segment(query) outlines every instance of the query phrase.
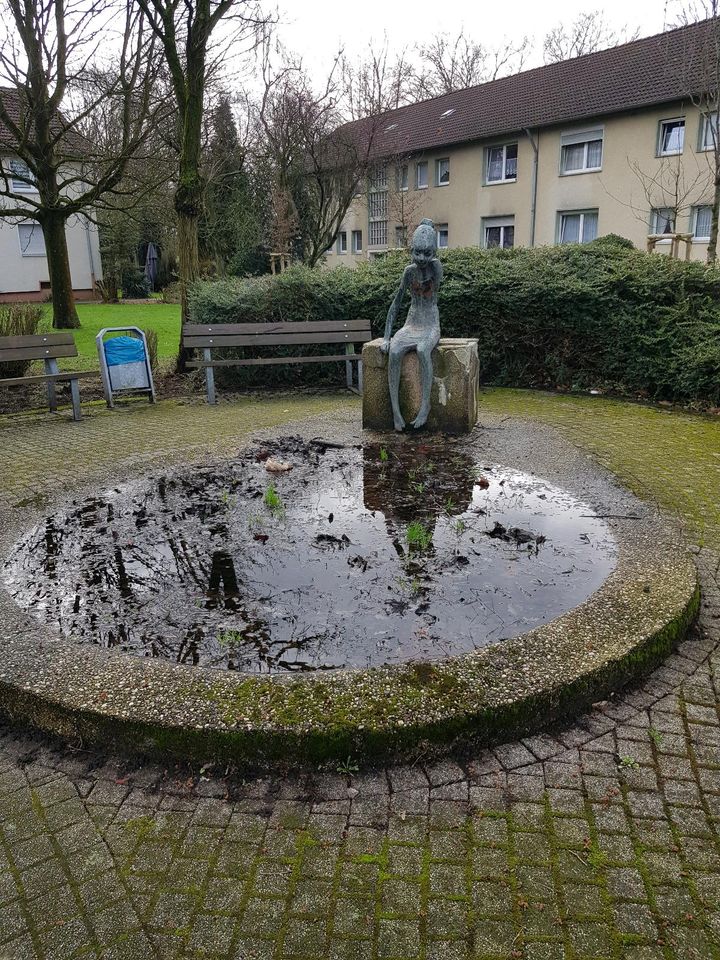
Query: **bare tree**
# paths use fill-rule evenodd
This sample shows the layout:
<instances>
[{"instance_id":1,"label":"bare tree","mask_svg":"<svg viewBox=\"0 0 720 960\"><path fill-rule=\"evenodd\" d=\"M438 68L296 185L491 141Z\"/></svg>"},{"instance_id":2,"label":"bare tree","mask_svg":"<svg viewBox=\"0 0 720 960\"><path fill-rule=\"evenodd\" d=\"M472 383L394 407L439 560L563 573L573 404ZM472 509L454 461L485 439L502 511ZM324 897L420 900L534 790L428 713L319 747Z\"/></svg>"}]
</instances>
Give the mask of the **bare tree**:
<instances>
[{"instance_id":1,"label":"bare tree","mask_svg":"<svg viewBox=\"0 0 720 960\"><path fill-rule=\"evenodd\" d=\"M652 219L655 212L662 213L656 224L656 233L675 233L678 219L688 213L696 202L707 182L706 172L698 165L693 172L680 155L660 158L655 169L650 172L636 160L629 161L630 169L639 185L643 199L640 204L630 202L629 206L636 218L651 229L652 224L648 224L648 210Z\"/></svg>"},{"instance_id":2,"label":"bare tree","mask_svg":"<svg viewBox=\"0 0 720 960\"><path fill-rule=\"evenodd\" d=\"M142 18L129 1L82 0L3 0L0 17L9 37L0 50L0 145L10 157L0 158L0 218L36 221L43 233L53 300L53 326L79 327L73 293L65 228L71 217L92 215L93 208L114 203L127 166L147 138L153 109L152 97L154 76L152 50ZM91 139L84 135L100 110L109 106L116 117L111 146L106 138ZM118 55L110 70L97 70L96 62L114 35L118 40Z\"/></svg>"},{"instance_id":3,"label":"bare tree","mask_svg":"<svg viewBox=\"0 0 720 960\"><path fill-rule=\"evenodd\" d=\"M387 36L382 45L378 50L371 44L365 57L358 61L340 55L341 74L340 78L339 105L342 112L350 121L377 115L404 105L412 101L412 78L416 71L409 59L405 48L394 56L390 55Z\"/></svg>"},{"instance_id":4,"label":"bare tree","mask_svg":"<svg viewBox=\"0 0 720 960\"><path fill-rule=\"evenodd\" d=\"M270 22L254 0L133 0L147 18L163 50L177 111L179 151L179 165L174 200L177 219L182 319L188 321L188 287L199 275L199 258L198 227L205 191L205 180L202 169L203 151L203 118L208 80L232 45L234 52L254 48ZM222 33L221 45L212 42ZM181 351L180 366L185 364Z\"/></svg>"},{"instance_id":5,"label":"bare tree","mask_svg":"<svg viewBox=\"0 0 720 960\"><path fill-rule=\"evenodd\" d=\"M455 37L445 33L437 36L426 45L417 48L421 63L412 78L412 99L423 99L449 93L492 80L521 70L530 51L531 43L527 36L516 42L508 41L496 48L488 48L469 39L462 28Z\"/></svg>"},{"instance_id":6,"label":"bare tree","mask_svg":"<svg viewBox=\"0 0 720 960\"><path fill-rule=\"evenodd\" d=\"M548 64L566 60L612 47L637 39L640 30L631 30L626 25L617 31L607 23L601 10L592 10L580 14L570 25L558 24L545 35L543 46L544 62Z\"/></svg>"},{"instance_id":7,"label":"bare tree","mask_svg":"<svg viewBox=\"0 0 720 960\"><path fill-rule=\"evenodd\" d=\"M351 126L342 124L339 103L341 96L341 54L337 57L320 93L315 92L300 62L285 57L278 69L272 67L269 48L265 50L263 66L264 89L257 111L258 121L263 133L265 158L273 172L272 203L274 219L271 241L276 251L289 254L294 248L306 265L316 266L334 240L351 205L363 186L371 160L380 118L370 116Z\"/></svg>"},{"instance_id":8,"label":"bare tree","mask_svg":"<svg viewBox=\"0 0 720 960\"><path fill-rule=\"evenodd\" d=\"M668 70L681 71L681 77L688 99L701 113L701 127L700 146L705 159L712 192L711 211L711 226L706 258L709 264L717 260L718 234L720 215L720 16L720 0L691 0L691 2L676 5L677 22L675 26L690 26L697 24L696 28L685 32L686 41L681 56L668 60Z\"/></svg>"}]
</instances>

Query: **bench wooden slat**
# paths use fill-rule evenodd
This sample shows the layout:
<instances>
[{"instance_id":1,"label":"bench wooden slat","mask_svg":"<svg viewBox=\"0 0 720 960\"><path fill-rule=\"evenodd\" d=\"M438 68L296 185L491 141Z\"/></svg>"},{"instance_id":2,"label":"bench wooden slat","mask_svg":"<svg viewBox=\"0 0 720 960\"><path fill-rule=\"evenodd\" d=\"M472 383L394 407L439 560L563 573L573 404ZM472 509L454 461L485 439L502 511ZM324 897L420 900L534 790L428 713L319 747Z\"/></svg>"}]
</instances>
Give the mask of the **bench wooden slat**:
<instances>
[{"instance_id":1,"label":"bench wooden slat","mask_svg":"<svg viewBox=\"0 0 720 960\"><path fill-rule=\"evenodd\" d=\"M367 320L357 319L345 321L286 321L255 323L221 324L209 325L188 323L182 326L182 338L212 335L218 336L250 334L279 334L293 332L307 333L342 332L353 330L358 331L369 331L371 323Z\"/></svg>"},{"instance_id":2,"label":"bench wooden slat","mask_svg":"<svg viewBox=\"0 0 720 960\"><path fill-rule=\"evenodd\" d=\"M343 333L303 333L281 334L271 337L263 335L252 334L240 336L229 335L220 337L219 336L185 337L183 343L186 348L208 348L289 345L318 345L334 343L359 343L369 341L372 337L371 332L345 332Z\"/></svg>"},{"instance_id":3,"label":"bench wooden slat","mask_svg":"<svg viewBox=\"0 0 720 960\"><path fill-rule=\"evenodd\" d=\"M14 349L26 347L45 346L74 345L74 338L71 332L66 333L53 333L30 335L0 337L0 351L7 349Z\"/></svg>"},{"instance_id":4,"label":"bench wooden slat","mask_svg":"<svg viewBox=\"0 0 720 960\"><path fill-rule=\"evenodd\" d=\"M341 361L358 362L362 359L361 354L340 354L336 355L314 356L283 357L200 361L189 362L187 366L191 368L202 368L228 366L271 365L293 363L315 363Z\"/></svg>"},{"instance_id":5,"label":"bench wooden slat","mask_svg":"<svg viewBox=\"0 0 720 960\"><path fill-rule=\"evenodd\" d=\"M78 356L77 348L74 342L66 345L43 345L6 349L0 348L0 363L28 360L49 359L74 357Z\"/></svg>"},{"instance_id":6,"label":"bench wooden slat","mask_svg":"<svg viewBox=\"0 0 720 960\"><path fill-rule=\"evenodd\" d=\"M62 372L55 374L44 374L4 379L0 379L0 386L6 386L50 381L53 382L83 378L91 376L100 376L100 371L81 371L77 372Z\"/></svg>"}]
</instances>

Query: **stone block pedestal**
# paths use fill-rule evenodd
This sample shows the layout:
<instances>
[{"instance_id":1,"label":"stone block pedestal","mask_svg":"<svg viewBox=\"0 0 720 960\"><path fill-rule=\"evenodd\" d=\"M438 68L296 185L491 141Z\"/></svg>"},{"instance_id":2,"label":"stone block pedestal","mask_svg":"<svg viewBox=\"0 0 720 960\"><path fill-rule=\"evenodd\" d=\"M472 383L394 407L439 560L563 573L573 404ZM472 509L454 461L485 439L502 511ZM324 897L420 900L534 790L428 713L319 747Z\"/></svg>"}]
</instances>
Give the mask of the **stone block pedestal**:
<instances>
[{"instance_id":1,"label":"stone block pedestal","mask_svg":"<svg viewBox=\"0 0 720 960\"><path fill-rule=\"evenodd\" d=\"M475 427L478 414L477 395L479 384L479 365L477 340L460 338L442 338L433 353L433 381L430 414L427 423L427 430L455 434L467 433ZM376 339L364 345L362 353L363 375L363 428L388 432L394 429L388 385L388 356L381 352L382 339ZM400 392L400 408L407 425L415 418L421 402L421 383L417 353L413 350L403 358Z\"/></svg>"}]
</instances>

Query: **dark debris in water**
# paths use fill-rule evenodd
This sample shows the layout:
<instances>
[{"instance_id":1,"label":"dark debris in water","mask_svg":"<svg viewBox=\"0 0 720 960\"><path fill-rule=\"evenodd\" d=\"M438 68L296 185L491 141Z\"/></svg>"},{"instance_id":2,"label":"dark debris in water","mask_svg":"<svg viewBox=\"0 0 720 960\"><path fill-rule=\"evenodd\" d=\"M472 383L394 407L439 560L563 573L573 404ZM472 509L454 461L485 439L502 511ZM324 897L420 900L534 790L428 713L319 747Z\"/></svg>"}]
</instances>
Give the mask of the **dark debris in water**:
<instances>
[{"instance_id":1,"label":"dark debris in water","mask_svg":"<svg viewBox=\"0 0 720 960\"><path fill-rule=\"evenodd\" d=\"M567 492L526 474L483 463L461 444L395 441L363 447L289 437L263 443L232 460L171 471L87 498L36 527L14 548L2 576L17 602L70 638L142 656L257 673L357 668L458 654L522 633L576 606L600 585L615 563L615 546L606 524ZM270 476L263 465L270 457L293 464L292 472Z\"/></svg>"}]
</instances>

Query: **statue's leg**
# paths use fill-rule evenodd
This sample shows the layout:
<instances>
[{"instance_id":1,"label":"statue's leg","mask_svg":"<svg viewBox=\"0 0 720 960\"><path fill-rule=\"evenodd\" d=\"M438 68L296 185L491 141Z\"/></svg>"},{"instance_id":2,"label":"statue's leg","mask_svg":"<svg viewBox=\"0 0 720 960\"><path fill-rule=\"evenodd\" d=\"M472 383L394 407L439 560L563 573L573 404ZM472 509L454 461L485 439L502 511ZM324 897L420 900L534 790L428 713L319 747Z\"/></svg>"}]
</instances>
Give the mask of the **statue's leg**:
<instances>
[{"instance_id":1,"label":"statue's leg","mask_svg":"<svg viewBox=\"0 0 720 960\"><path fill-rule=\"evenodd\" d=\"M412 425L416 429L422 427L426 422L430 411L431 393L433 377L432 356L433 343L429 341L425 341L418 344L417 349L420 371L422 387L422 396L420 409Z\"/></svg>"},{"instance_id":2,"label":"statue's leg","mask_svg":"<svg viewBox=\"0 0 720 960\"><path fill-rule=\"evenodd\" d=\"M389 389L395 430L401 432L405 426L405 422L401 414L399 406L399 389L403 356L411 349L411 345L395 338L391 343L389 352L388 375Z\"/></svg>"}]
</instances>

